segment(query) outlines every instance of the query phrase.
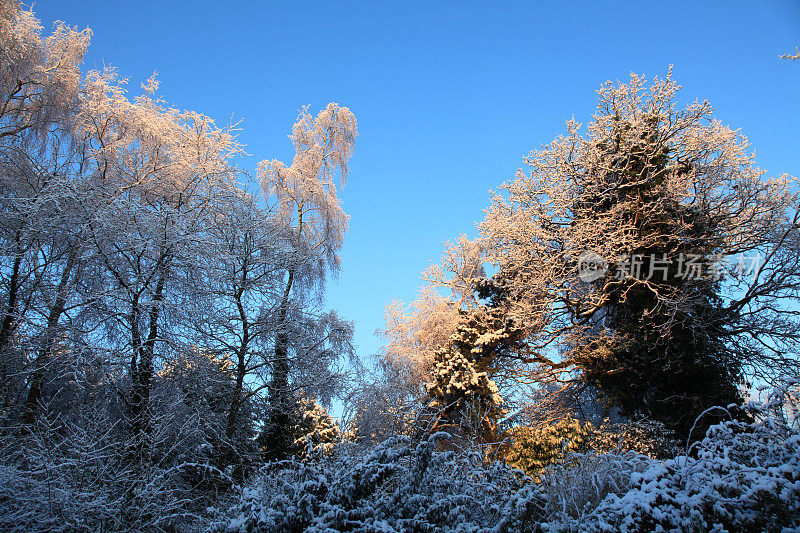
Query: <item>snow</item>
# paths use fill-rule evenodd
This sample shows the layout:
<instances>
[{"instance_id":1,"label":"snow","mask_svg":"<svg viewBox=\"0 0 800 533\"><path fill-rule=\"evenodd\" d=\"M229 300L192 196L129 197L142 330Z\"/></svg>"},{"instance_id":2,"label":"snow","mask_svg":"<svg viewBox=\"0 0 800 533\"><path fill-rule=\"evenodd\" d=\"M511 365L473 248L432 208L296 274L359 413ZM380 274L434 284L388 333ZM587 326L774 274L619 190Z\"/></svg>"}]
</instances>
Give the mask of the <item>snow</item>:
<instances>
[{"instance_id":1,"label":"snow","mask_svg":"<svg viewBox=\"0 0 800 533\"><path fill-rule=\"evenodd\" d=\"M545 531L558 532L577 531L795 531L800 530L800 433L774 415L774 404L750 405L755 422L726 421L710 428L706 437L686 453L661 462L635 453L573 454L564 462L547 467L539 482L499 462L485 462L481 449L459 448L447 433L439 432L419 442L404 436L393 437L369 449L342 442L326 460L314 462L291 461L266 467L242 493L239 502L217 518L213 531L281 531L294 528L317 532L350 531L379 532L426 531L495 533L533 530L537 524Z\"/></svg>"}]
</instances>

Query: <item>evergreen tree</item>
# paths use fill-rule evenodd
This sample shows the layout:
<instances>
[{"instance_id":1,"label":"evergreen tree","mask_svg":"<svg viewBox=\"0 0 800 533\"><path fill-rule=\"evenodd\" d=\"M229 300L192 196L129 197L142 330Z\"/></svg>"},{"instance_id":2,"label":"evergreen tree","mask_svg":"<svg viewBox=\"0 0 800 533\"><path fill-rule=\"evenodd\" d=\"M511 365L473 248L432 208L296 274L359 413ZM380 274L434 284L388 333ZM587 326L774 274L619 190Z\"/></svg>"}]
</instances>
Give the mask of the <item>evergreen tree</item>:
<instances>
[{"instance_id":1,"label":"evergreen tree","mask_svg":"<svg viewBox=\"0 0 800 533\"><path fill-rule=\"evenodd\" d=\"M479 299L486 301L471 309L460 311L460 319L446 346L436 351L434 363L426 390L433 399L429 407L435 410L431 430L447 430L479 438L485 442L498 442L497 420L506 412L495 379L509 367L510 362L522 346L523 331L506 315L504 286L499 278L478 278L473 281L473 287Z\"/></svg>"},{"instance_id":2,"label":"evergreen tree","mask_svg":"<svg viewBox=\"0 0 800 533\"><path fill-rule=\"evenodd\" d=\"M590 384L598 386L610 400L626 413L643 415L666 423L681 435L688 436L698 414L715 405L741 404L742 399L736 386L742 384L742 357L728 349L722 339L725 323L719 281L707 272L694 272L686 267L689 261L706 261L719 251L713 232L714 213L682 202L668 189L668 179L687 174L691 169L689 164L675 159L672 147L659 136L661 126L657 117L646 118L637 139L626 143L623 134L634 126L617 113L611 122L607 138L597 143L603 156L599 164L607 168L599 180L603 186L588 188L588 195L578 197L573 208L573 225L591 224L612 214L630 234L614 252L614 256L629 258L612 266L603 279L595 283L606 302L601 312L591 316L589 323L596 326L583 333L574 356L584 370L583 377ZM678 309L665 305L664 301L684 301L689 304ZM701 439L710 421L710 417L692 437Z\"/></svg>"},{"instance_id":3,"label":"evergreen tree","mask_svg":"<svg viewBox=\"0 0 800 533\"><path fill-rule=\"evenodd\" d=\"M291 447L292 455L304 458L310 458L319 454L327 454L331 452L335 444L339 441L341 433L338 425L325 408L312 398L303 397L297 403L292 422L292 435L293 439Z\"/></svg>"},{"instance_id":4,"label":"evergreen tree","mask_svg":"<svg viewBox=\"0 0 800 533\"><path fill-rule=\"evenodd\" d=\"M276 449L274 432L262 432L258 438L265 460L281 460L293 457L303 459L309 459L316 456L330 453L335 445L340 439L341 432L337 423L324 408L314 399L300 394L291 403L291 407L283 411L287 421L283 429L284 433L280 439L284 444L283 449Z\"/></svg>"},{"instance_id":5,"label":"evergreen tree","mask_svg":"<svg viewBox=\"0 0 800 533\"><path fill-rule=\"evenodd\" d=\"M527 380L543 384L566 383L595 386L624 412L660 420L683 438L699 439L713 418L707 417L692 431L696 418L712 406L742 403L739 389L748 374L764 376L796 371L797 324L786 302L796 297L800 274L797 265L797 199L790 178L765 179L748 152L748 140L711 118L711 105L697 102L681 109L674 100L679 87L669 76L646 86L643 77L632 75L629 84L607 84L599 91L600 103L584 135L576 121L568 121L568 132L525 159L531 171L521 172L496 195L481 228L486 261L495 265L504 279L507 313L525 328ZM752 263L749 272L739 272L735 258Z\"/></svg>"}]
</instances>

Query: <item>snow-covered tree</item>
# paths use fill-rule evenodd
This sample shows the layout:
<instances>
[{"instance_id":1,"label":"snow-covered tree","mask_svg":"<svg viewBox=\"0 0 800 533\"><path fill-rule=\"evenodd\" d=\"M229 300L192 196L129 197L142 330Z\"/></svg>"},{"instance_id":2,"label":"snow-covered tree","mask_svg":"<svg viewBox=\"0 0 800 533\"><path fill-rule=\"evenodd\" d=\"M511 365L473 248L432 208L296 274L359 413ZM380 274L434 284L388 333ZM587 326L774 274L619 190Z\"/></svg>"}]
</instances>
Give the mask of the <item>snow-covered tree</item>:
<instances>
[{"instance_id":1,"label":"snow-covered tree","mask_svg":"<svg viewBox=\"0 0 800 533\"><path fill-rule=\"evenodd\" d=\"M235 364L228 358L196 350L189 350L181 353L163 365L156 375L153 396L155 419L154 440L156 447L154 454L162 465L173 466L185 463L199 463L209 465L234 474L236 478L241 478L246 468L251 465L255 451L253 441L256 434L256 420L253 403L237 389ZM227 429L231 405L235 403L239 393L236 424L232 433ZM186 473L201 477L208 474L192 466Z\"/></svg>"},{"instance_id":2,"label":"snow-covered tree","mask_svg":"<svg viewBox=\"0 0 800 533\"><path fill-rule=\"evenodd\" d=\"M91 30L78 31L62 23L57 23L51 36L43 37L41 24L32 11L23 9L18 0L4 0L0 4L0 63L3 67L0 76L0 146L8 147L10 143L41 141L51 125L64 130L70 129L66 117L72 114L81 82L80 67L91 37Z\"/></svg>"},{"instance_id":3,"label":"snow-covered tree","mask_svg":"<svg viewBox=\"0 0 800 533\"><path fill-rule=\"evenodd\" d=\"M89 29L80 32L62 23L57 24L51 36L43 37L41 25L32 12L24 9L16 1L5 1L0 4L0 176L1 215L0 220L0 292L0 383L3 409L11 409L21 394L29 408L28 419L40 397L45 373L48 369L64 309L70 306L76 276L81 269L81 220L75 196L84 180L79 142L70 134L81 83L80 65L91 35Z\"/></svg>"},{"instance_id":4,"label":"snow-covered tree","mask_svg":"<svg viewBox=\"0 0 800 533\"><path fill-rule=\"evenodd\" d=\"M290 381L291 364L290 341L292 300L301 301L308 290L322 288L328 270L336 273L340 263L338 252L343 242L348 219L338 198L335 181L338 177L343 185L349 173L348 165L357 135L357 121L348 108L331 103L314 118L304 107L289 136L295 146L295 155L291 165L287 166L278 160L262 161L259 165L259 176L265 198L276 210L280 223L290 231L290 245L297 260L289 265L285 272L283 293L277 311L277 331L275 340L270 391L270 411L262 440L267 448L280 451L285 449L292 392ZM343 331L339 326L331 331Z\"/></svg>"},{"instance_id":5,"label":"snow-covered tree","mask_svg":"<svg viewBox=\"0 0 800 533\"><path fill-rule=\"evenodd\" d=\"M432 370L437 363L437 353L446 348L464 318L463 312L478 305L475 295L475 279L484 274L480 247L462 234L457 241L446 243L446 248L440 262L431 267L422 274L427 284L422 287L416 300L405 306L398 300L387 306L384 315L386 326L379 332L385 343L375 360L380 374L373 379L380 383L380 391L374 387L368 387L371 398L380 397L381 409L391 411L391 416L385 420L389 428L405 427L430 400L427 389ZM362 420L384 418L380 412L370 416L364 408L358 413Z\"/></svg>"},{"instance_id":6,"label":"snow-covered tree","mask_svg":"<svg viewBox=\"0 0 800 533\"><path fill-rule=\"evenodd\" d=\"M579 377L600 387L612 401L627 411L657 417L686 435L698 414L711 405L742 401L737 389L745 375L766 376L797 369L794 341L800 333L789 302L797 298L800 285L797 197L790 177L764 179L743 136L713 119L710 104L698 101L683 108L675 101L679 87L670 76L647 85L643 77L632 75L629 83L607 84L600 89L598 109L583 135L579 123L569 120L566 134L524 159L529 170L522 170L494 196L481 229L486 260L497 267L508 289L509 315L526 328L527 342L524 359L530 379L548 382Z\"/></svg>"},{"instance_id":7,"label":"snow-covered tree","mask_svg":"<svg viewBox=\"0 0 800 533\"><path fill-rule=\"evenodd\" d=\"M214 223L209 225L200 244L193 252L198 260L190 275L182 279L190 295L185 301L191 310L186 323L192 333L188 338L229 363L233 374L234 390L228 399L224 435L230 440L240 425L249 423L241 409L250 402L257 401L260 393L267 385L271 358L269 344L274 338L276 329L275 316L281 295L281 277L291 256L284 243L284 233L271 217L271 213L257 205L257 198L237 188L232 188L216 198L213 213Z\"/></svg>"},{"instance_id":8,"label":"snow-covered tree","mask_svg":"<svg viewBox=\"0 0 800 533\"><path fill-rule=\"evenodd\" d=\"M446 344L436 351L436 358L425 390L434 400L428 409L434 409L432 429L441 430L448 426L472 426L472 435L481 437L484 442L497 442L499 435L496 421L506 412L496 381L507 378L522 345L523 331L508 317L504 302L505 288L496 279L477 278L472 280L471 287L476 294L474 307L468 311L460 310L458 324Z\"/></svg>"},{"instance_id":9,"label":"snow-covered tree","mask_svg":"<svg viewBox=\"0 0 800 533\"><path fill-rule=\"evenodd\" d=\"M301 458L312 458L331 453L335 445L339 442L341 434L338 424L318 402L312 398L302 397L293 411L291 434L293 438L291 445L291 455Z\"/></svg>"},{"instance_id":10,"label":"snow-covered tree","mask_svg":"<svg viewBox=\"0 0 800 533\"><path fill-rule=\"evenodd\" d=\"M429 431L446 431L469 437L480 437L489 442L496 440L496 420L506 412L502 407L503 400L494 381L490 379L486 371L480 371L475 363L460 352L443 349L437 353L436 361L433 366L427 387L427 392L433 399L429 407L433 412ZM426 422L426 416L421 419Z\"/></svg>"},{"instance_id":11,"label":"snow-covered tree","mask_svg":"<svg viewBox=\"0 0 800 533\"><path fill-rule=\"evenodd\" d=\"M265 162L260 170L268 205L246 191L247 175L231 163L241 152L233 126L218 128L208 116L174 108L159 97L156 77L145 82L141 95L130 96L124 80L112 70L81 75L79 65L91 35L58 23L52 36L44 37L34 14L13 1L0 1L0 278L0 475L12 491L3 491L2 528L138 530L175 528L178 521L196 521L220 491L230 491L259 459L254 429L263 422L266 385L294 403L301 388L320 403L299 402L294 412L297 431L287 441L301 452L327 454L339 428L322 407L349 384L341 363L354 355L352 324L316 306L326 273L335 271L347 219L336 197L335 178L345 178L357 128L351 112L332 104L315 119L304 112L292 135L298 153L291 167ZM13 493L26 485L30 497Z\"/></svg>"},{"instance_id":12,"label":"snow-covered tree","mask_svg":"<svg viewBox=\"0 0 800 533\"><path fill-rule=\"evenodd\" d=\"M143 86L144 94L129 100L122 83L113 72L91 72L87 77L78 118L81 132L91 140L88 151L92 170L98 177L95 194L101 198L90 222L90 241L102 263L106 284L104 296L99 303L106 317L107 347L114 347L111 356L125 355L130 389L122 391L132 432L131 453L134 461L147 460L152 426L150 400L158 357L167 355L175 343L164 342L171 337L164 320L175 319L180 310L178 274L192 270L194 259L192 253L206 226L214 220L210 217L214 196L234 187L229 159L240 150L231 133L217 128L211 119L191 111L181 112L168 106L156 94L158 83L153 77Z\"/></svg>"},{"instance_id":13,"label":"snow-covered tree","mask_svg":"<svg viewBox=\"0 0 800 533\"><path fill-rule=\"evenodd\" d=\"M445 345L454 331L460 317L459 308L456 303L442 296L431 287L424 287L415 301L405 308L400 301L396 301L386 307L384 315L386 326L380 333L385 343L378 358L386 377L394 388L399 389L402 395L419 404L424 403L424 385L428 378L435 359L435 352Z\"/></svg>"}]
</instances>

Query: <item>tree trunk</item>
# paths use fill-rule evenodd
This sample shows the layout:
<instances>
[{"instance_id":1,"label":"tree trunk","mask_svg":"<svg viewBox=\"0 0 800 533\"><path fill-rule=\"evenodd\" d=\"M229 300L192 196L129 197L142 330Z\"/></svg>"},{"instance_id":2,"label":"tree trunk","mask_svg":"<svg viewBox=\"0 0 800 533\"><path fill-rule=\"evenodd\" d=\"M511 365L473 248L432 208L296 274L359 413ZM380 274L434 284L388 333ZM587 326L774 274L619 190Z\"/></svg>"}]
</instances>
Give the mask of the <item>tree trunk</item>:
<instances>
[{"instance_id":1,"label":"tree trunk","mask_svg":"<svg viewBox=\"0 0 800 533\"><path fill-rule=\"evenodd\" d=\"M152 386L154 351L158 333L158 321L165 288L167 271L166 265L162 264L156 286L148 316L148 336L142 343L139 332L138 309L138 298L134 298L134 305L132 317L132 337L134 348L134 355L132 359L132 400L130 404L132 433L134 441L132 451L137 462L143 461L149 454L149 438L152 428L152 423L150 409L150 398ZM162 255L162 259L166 260L166 256Z\"/></svg>"},{"instance_id":2,"label":"tree trunk","mask_svg":"<svg viewBox=\"0 0 800 533\"><path fill-rule=\"evenodd\" d=\"M242 339L241 344L237 353L237 360L235 384L233 395L226 422L226 428L225 432L226 438L230 441L235 431L235 424L239 409L241 405L243 393L243 383L246 372L246 361L248 346L250 339L249 324L242 300L244 289L244 280L246 277L246 271L243 271L242 278L242 286L236 291L235 298L242 325Z\"/></svg>"},{"instance_id":3,"label":"tree trunk","mask_svg":"<svg viewBox=\"0 0 800 533\"><path fill-rule=\"evenodd\" d=\"M39 354L34 362L30 382L28 393L25 404L25 411L24 422L31 425L35 420L39 403L42 397L45 372L55 350L55 346L59 320L65 309L67 296L66 295L71 279L78 253L77 245L71 249L58 286L54 303L49 313L45 334Z\"/></svg>"},{"instance_id":4,"label":"tree trunk","mask_svg":"<svg viewBox=\"0 0 800 533\"><path fill-rule=\"evenodd\" d=\"M15 259L12 269L12 273L9 282L9 289L7 297L7 301L0 331L0 385L2 385L4 393L4 405L8 405L9 399L9 388L10 390L7 362L8 356L7 352L11 337L15 329L18 320L17 313L17 301L19 289L19 274L21 263L21 256L18 255Z\"/></svg>"},{"instance_id":5,"label":"tree trunk","mask_svg":"<svg viewBox=\"0 0 800 533\"><path fill-rule=\"evenodd\" d=\"M279 310L278 331L276 335L272 373L272 380L269 393L269 411L266 424L260 439L267 459L280 459L288 452L289 444L288 440L289 434L291 404L289 396L289 389L288 376L289 372L288 349L289 340L287 326L289 299L294 277L294 269L289 272L286 286Z\"/></svg>"}]
</instances>

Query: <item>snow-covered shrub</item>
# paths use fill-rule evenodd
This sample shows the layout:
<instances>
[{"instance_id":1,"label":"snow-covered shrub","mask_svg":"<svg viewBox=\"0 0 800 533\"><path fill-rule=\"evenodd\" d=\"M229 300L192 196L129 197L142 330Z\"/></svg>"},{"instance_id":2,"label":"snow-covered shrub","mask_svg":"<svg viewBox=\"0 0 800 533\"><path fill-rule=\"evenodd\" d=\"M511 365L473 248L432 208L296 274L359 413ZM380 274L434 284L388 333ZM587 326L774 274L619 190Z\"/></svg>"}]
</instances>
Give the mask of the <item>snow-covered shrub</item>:
<instances>
[{"instance_id":1,"label":"snow-covered shrub","mask_svg":"<svg viewBox=\"0 0 800 533\"><path fill-rule=\"evenodd\" d=\"M549 528L558 529L563 524L580 523L587 515L591 514L598 504L611 494L624 494L630 489L632 475L643 471L650 466L652 459L632 451L619 453L591 451L587 453L571 453L566 460L550 465L539 473L536 489L544 504L540 512L533 517L545 531Z\"/></svg>"},{"instance_id":2,"label":"snow-covered shrub","mask_svg":"<svg viewBox=\"0 0 800 533\"><path fill-rule=\"evenodd\" d=\"M511 443L501 449L504 458L509 465L523 470L529 475L535 478L549 465L563 465L568 459L574 462L579 455L594 452L593 457L603 453L616 458L611 461L619 464L619 458L629 451L655 459L674 457L680 450L677 439L661 422L644 420L613 424L606 422L598 428L567 415L562 418L535 425L523 425L512 428L508 433Z\"/></svg>"},{"instance_id":3,"label":"snow-covered shrub","mask_svg":"<svg viewBox=\"0 0 800 533\"><path fill-rule=\"evenodd\" d=\"M44 417L32 430L8 428L0 440L0 531L31 531L81 529L119 529L122 504L121 491L115 490L112 475L119 472L122 459L121 446L115 446L115 433L118 429L112 422L102 429L104 418L97 416L85 420L83 427L70 424L60 427Z\"/></svg>"},{"instance_id":4,"label":"snow-covered shrub","mask_svg":"<svg viewBox=\"0 0 800 533\"><path fill-rule=\"evenodd\" d=\"M546 524L554 531L678 531L683 532L720 531L783 531L800 529L800 434L797 427L787 423L783 415L783 407L788 385L775 388L766 404L748 406L757 417L757 422L745 423L735 419L712 426L702 440L694 444L689 453L663 462L648 460L647 469L630 475L630 489L623 493L616 491L605 497L593 511L576 520L565 520Z\"/></svg>"},{"instance_id":5,"label":"snow-covered shrub","mask_svg":"<svg viewBox=\"0 0 800 533\"><path fill-rule=\"evenodd\" d=\"M538 483L537 490L545 503L543 510L534 518L544 522L573 520L589 514L609 493L624 494L630 487L631 476L646 469L656 454L671 451L673 456L678 449L663 425L657 422L643 421L620 424L603 424L598 430L589 422L582 422L568 415L547 424L518 426L510 431L511 444L503 450L504 458L509 465L523 470Z\"/></svg>"},{"instance_id":6,"label":"snow-covered shrub","mask_svg":"<svg viewBox=\"0 0 800 533\"><path fill-rule=\"evenodd\" d=\"M578 451L585 451L592 432L591 424L581 422L569 416L548 424L526 425L513 428L510 432L511 443L504 452L504 457L508 464L522 470L535 477L547 466L561 462L566 456Z\"/></svg>"},{"instance_id":7,"label":"snow-covered shrub","mask_svg":"<svg viewBox=\"0 0 800 533\"><path fill-rule=\"evenodd\" d=\"M214 531L347 531L376 532L427 531L495 533L553 531L779 531L800 529L800 437L797 427L784 417L784 388L774 393L766 405L750 407L758 419L749 423L736 420L717 424L686 453L663 462L632 451L574 453L540 471L538 482L501 463L487 463L481 450L460 450L440 445L447 436L441 432L415 446L405 436L390 439L362 453L357 445L342 445L327 460L277 463L262 471L241 494L240 501L225 513L218 513Z\"/></svg>"},{"instance_id":8,"label":"snow-covered shrub","mask_svg":"<svg viewBox=\"0 0 800 533\"><path fill-rule=\"evenodd\" d=\"M240 502L226 513L220 515L215 531L311 531L398 531L477 531L497 527L497 531L520 531L518 524L542 505L536 491L519 492L525 485L532 486L531 479L498 463L484 464L481 451L440 451L439 440L450 438L447 434L438 433L415 446L407 437L396 437L383 442L362 456L356 453L357 447L340 446L329 460L314 462L282 462L266 468L250 487L243 490Z\"/></svg>"},{"instance_id":9,"label":"snow-covered shrub","mask_svg":"<svg viewBox=\"0 0 800 533\"><path fill-rule=\"evenodd\" d=\"M226 425L235 392L235 377L231 360L197 350L186 350L172 360L167 361L156 377L153 395L156 434L154 441L157 445L153 452L162 464L211 461L218 465L247 463L256 450L252 442L255 433L252 402L248 400L241 402L236 418L235 428L230 437L226 434Z\"/></svg>"},{"instance_id":10,"label":"snow-covered shrub","mask_svg":"<svg viewBox=\"0 0 800 533\"><path fill-rule=\"evenodd\" d=\"M64 421L60 415L52 417L45 411L35 426L3 428L0 438L0 531L155 531L174 530L178 525L197 524L204 520L202 516L212 499L219 497L210 481L229 478L208 463L169 460L172 455L137 464L130 461L126 444L129 433L123 420L111 416L103 410L87 406L79 419ZM152 438L160 436L157 427Z\"/></svg>"}]
</instances>

